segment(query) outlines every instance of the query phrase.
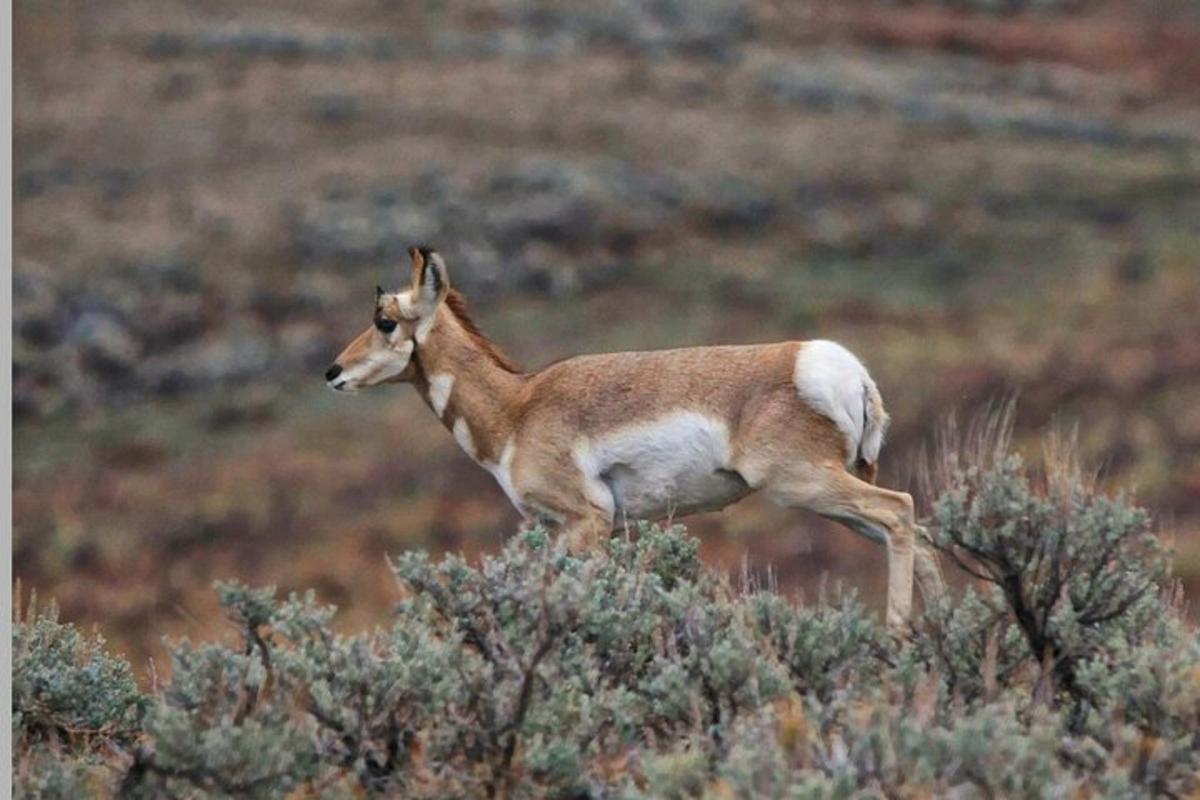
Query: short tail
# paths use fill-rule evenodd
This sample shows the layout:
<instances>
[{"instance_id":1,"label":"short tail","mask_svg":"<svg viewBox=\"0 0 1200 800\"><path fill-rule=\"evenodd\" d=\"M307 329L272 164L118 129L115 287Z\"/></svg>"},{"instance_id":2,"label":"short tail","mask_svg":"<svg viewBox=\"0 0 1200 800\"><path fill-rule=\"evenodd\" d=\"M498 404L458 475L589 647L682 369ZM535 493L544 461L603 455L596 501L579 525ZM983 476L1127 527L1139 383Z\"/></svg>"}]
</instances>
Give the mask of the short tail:
<instances>
[{"instance_id":1,"label":"short tail","mask_svg":"<svg viewBox=\"0 0 1200 800\"><path fill-rule=\"evenodd\" d=\"M862 389L863 427L853 471L860 479L874 484L877 477L879 456L890 419L883 405L881 396L873 380L869 376L864 378Z\"/></svg>"}]
</instances>

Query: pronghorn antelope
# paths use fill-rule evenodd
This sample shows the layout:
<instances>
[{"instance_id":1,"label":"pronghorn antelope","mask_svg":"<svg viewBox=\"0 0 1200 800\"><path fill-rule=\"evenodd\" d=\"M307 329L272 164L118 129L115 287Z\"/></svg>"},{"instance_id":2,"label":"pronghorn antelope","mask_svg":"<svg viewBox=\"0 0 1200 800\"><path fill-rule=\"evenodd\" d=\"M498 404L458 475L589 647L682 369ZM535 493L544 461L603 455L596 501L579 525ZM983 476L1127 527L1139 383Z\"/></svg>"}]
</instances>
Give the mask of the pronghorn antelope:
<instances>
[{"instance_id":1,"label":"pronghorn antelope","mask_svg":"<svg viewBox=\"0 0 1200 800\"><path fill-rule=\"evenodd\" d=\"M810 509L888 547L887 623L893 631L903 630L911 613L914 570L926 600L941 591L937 561L918 538L911 495L873 486L887 418L877 387L861 363L843 347L827 340L578 356L527 374L516 367L473 324L439 254L424 248L412 248L412 284L397 293L377 288L373 324L348 345L324 375L331 388L344 391L393 382L411 382L468 456L490 471L523 517L559 530L574 553L590 546L625 519L654 519L722 508L759 489L783 505Z\"/></svg>"}]
</instances>

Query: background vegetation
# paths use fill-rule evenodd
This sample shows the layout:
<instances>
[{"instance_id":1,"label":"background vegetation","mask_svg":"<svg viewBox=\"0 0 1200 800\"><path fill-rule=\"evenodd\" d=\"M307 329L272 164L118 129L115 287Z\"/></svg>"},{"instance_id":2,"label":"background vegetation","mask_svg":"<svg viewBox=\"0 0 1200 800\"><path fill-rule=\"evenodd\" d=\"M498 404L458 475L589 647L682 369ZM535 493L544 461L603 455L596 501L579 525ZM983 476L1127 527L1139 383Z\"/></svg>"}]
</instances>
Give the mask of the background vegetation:
<instances>
[{"instance_id":1,"label":"background vegetation","mask_svg":"<svg viewBox=\"0 0 1200 800\"><path fill-rule=\"evenodd\" d=\"M137 725L99 705L67 728L162 726L192 725L186 692L220 705L248 677L222 672L227 689L193 686L208 649L168 656L163 634L209 640L224 630L214 579L278 586L282 597L309 589L341 611L329 624L346 636L379 623L398 595L384 554L498 553L517 519L491 478L468 461L407 388L335 397L319 376L343 343L367 324L374 284L395 284L404 246L423 239L440 247L487 330L530 368L573 352L823 336L847 342L873 369L895 419L882 481L913 489L915 455L950 408L972 408L1011 389L1021 392L1020 441L1051 422L1079 423L1081 449L1106 486L1127 486L1160 515L1188 592L1200 577L1200 175L1197 153L1200 23L1194 2L764 2L745 0L545 3L330 0L326 3L16 0L15 17L15 571L26 589L57 601L62 619L104 635L154 701ZM883 553L841 530L752 499L724 513L687 520L706 565L773 569L778 592L813 597L826 574L859 588L864 607L879 610ZM726 755L744 771L775 694L761 693L739 704ZM686 584L732 615L750 615L750 600L719 594L708 577ZM275 732L292 706L267 700L246 717ZM652 768L682 780L704 745ZM541 551L525 541L499 558L540 563ZM839 765L859 747L849 727ZM684 746L668 732L653 753ZM270 766L300 776L317 766ZM96 655L95 670L123 669Z\"/></svg>"}]
</instances>

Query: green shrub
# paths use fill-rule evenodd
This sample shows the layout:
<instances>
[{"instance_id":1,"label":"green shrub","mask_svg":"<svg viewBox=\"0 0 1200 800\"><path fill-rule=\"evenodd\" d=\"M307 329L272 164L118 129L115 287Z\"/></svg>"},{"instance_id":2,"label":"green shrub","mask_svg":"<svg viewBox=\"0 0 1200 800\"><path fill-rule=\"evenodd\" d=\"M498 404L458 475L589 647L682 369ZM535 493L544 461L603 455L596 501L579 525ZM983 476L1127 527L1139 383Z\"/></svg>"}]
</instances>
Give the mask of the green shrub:
<instances>
[{"instance_id":1,"label":"green shrub","mask_svg":"<svg viewBox=\"0 0 1200 800\"><path fill-rule=\"evenodd\" d=\"M19 615L13 626L13 720L14 742L17 746L50 740L74 752L83 752L106 740L126 741L139 731L144 699L138 689L129 664L123 659L109 655L103 650L104 640L98 636L87 638L72 626L58 623L58 609L52 605L40 611L34 600L23 616Z\"/></svg>"},{"instance_id":2,"label":"green shrub","mask_svg":"<svg viewBox=\"0 0 1200 800\"><path fill-rule=\"evenodd\" d=\"M745 598L750 606L756 630L767 639L774 653L787 668L794 689L803 694L813 693L820 699L828 699L837 689L869 679L886 665L889 649L884 632L852 595L841 597L836 604L802 608L774 593L760 592Z\"/></svg>"},{"instance_id":3,"label":"green shrub","mask_svg":"<svg viewBox=\"0 0 1200 800\"><path fill-rule=\"evenodd\" d=\"M999 449L955 469L934 507L931 538L943 552L979 577L978 585L928 611L901 647L852 596L802 607L770 591L736 592L726 578L701 565L696 541L681 530L644 526L584 558L571 557L540 529L521 533L481 564L408 552L392 564L402 594L390 627L349 636L333 632L334 611L308 595L277 599L274 591L221 583L219 597L238 633L232 642L173 645L171 680L151 698L138 694L127 667L48 615L31 615L15 627L14 730L19 746L13 787L19 796L268 797L903 797L1186 796L1200 790L1200 641L1161 586L1162 564L1144 513L1079 481L1037 474Z\"/></svg>"},{"instance_id":4,"label":"green shrub","mask_svg":"<svg viewBox=\"0 0 1200 800\"><path fill-rule=\"evenodd\" d=\"M1077 677L1081 691L1089 697L1092 705L1082 727L1089 737L1103 744L1105 751L1133 761L1134 783L1163 796L1181 796L1197 790L1200 771L1200 639L1195 630L1186 629L1178 617L1169 615L1149 623L1140 631L1129 630L1127 640L1095 656L1080 666ZM1115 727L1110 723L1115 717L1127 724Z\"/></svg>"},{"instance_id":5,"label":"green shrub","mask_svg":"<svg viewBox=\"0 0 1200 800\"><path fill-rule=\"evenodd\" d=\"M14 753L13 797L22 800L77 800L81 798L110 796L115 790L116 770L97 755L74 756L46 748L39 747L28 751Z\"/></svg>"},{"instance_id":6,"label":"green shrub","mask_svg":"<svg viewBox=\"0 0 1200 800\"><path fill-rule=\"evenodd\" d=\"M12 675L13 795L20 798L73 798L110 794L117 773L104 763L106 754L132 743L140 733L143 713L149 701L139 691L128 662L105 653L101 637L85 637L74 626L59 623L56 606L39 609L34 598L23 614L17 609L12 632L13 671Z\"/></svg>"},{"instance_id":7,"label":"green shrub","mask_svg":"<svg viewBox=\"0 0 1200 800\"><path fill-rule=\"evenodd\" d=\"M990 679L1016 675L1023 660L1045 667L1036 689L1052 694L1065 691L1075 704L1074 719L1078 723L1097 700L1078 679L1081 665L1127 645L1163 615L1158 593L1166 575L1166 563L1146 512L1119 495L1114 498L1098 492L1083 478L1069 450L1050 442L1042 470L1036 474L1019 456L1006 452L1007 434L1002 428L990 434L993 442L971 463L946 473L944 487L933 506L932 543L955 564L988 588L984 593L966 597L964 610L936 609L930 618L942 628L933 632L934 647L949 675L961 679L959 688L974 697L982 687L970 677L964 658L978 661L980 674ZM988 637L994 640L990 664L984 664ZM1013 629L1025 640L1022 648L1014 640Z\"/></svg>"},{"instance_id":8,"label":"green shrub","mask_svg":"<svg viewBox=\"0 0 1200 800\"><path fill-rule=\"evenodd\" d=\"M603 780L588 767L617 759L648 736L666 739L698 735L706 753L718 753L726 727L738 715L786 692L788 677L778 660L758 656L758 635L746 605L717 577L700 569L695 542L678 530L666 532L645 525L635 543L613 539L606 558L574 559L551 547L544 533L535 531L518 536L499 558L487 559L478 571L454 557L434 566L421 554L406 555L395 563L396 574L413 597L400 608L402 616L423 623L440 640L462 643L454 665L464 678L458 705L464 715L453 748L438 755L453 762L479 762L483 791L575 793ZM518 752L529 772L514 765Z\"/></svg>"}]
</instances>

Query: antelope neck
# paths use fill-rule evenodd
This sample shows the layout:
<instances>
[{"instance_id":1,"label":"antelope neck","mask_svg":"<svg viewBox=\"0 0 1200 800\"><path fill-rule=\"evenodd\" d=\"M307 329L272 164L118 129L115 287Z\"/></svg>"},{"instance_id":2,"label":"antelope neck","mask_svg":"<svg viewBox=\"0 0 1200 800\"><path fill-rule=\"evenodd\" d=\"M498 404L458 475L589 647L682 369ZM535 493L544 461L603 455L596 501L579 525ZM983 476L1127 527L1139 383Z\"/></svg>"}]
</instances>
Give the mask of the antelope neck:
<instances>
[{"instance_id":1,"label":"antelope neck","mask_svg":"<svg viewBox=\"0 0 1200 800\"><path fill-rule=\"evenodd\" d=\"M477 462L494 462L499 458L505 443L516 427L512 416L524 377L505 370L462 329L451 314L441 316L423 343L418 345L416 352L420 368L415 384L422 397L466 452Z\"/></svg>"}]
</instances>

